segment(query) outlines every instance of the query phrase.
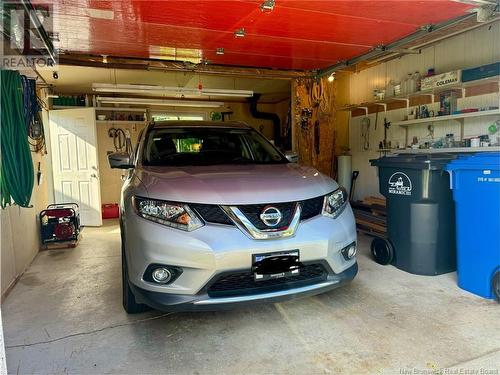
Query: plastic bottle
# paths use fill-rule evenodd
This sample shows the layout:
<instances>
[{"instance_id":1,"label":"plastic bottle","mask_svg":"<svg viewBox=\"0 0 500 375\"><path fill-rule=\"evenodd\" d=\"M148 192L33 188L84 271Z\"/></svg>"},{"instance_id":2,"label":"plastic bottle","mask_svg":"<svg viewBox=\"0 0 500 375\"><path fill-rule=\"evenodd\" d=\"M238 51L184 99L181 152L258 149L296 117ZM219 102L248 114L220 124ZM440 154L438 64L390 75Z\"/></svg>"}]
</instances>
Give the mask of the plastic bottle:
<instances>
[{"instance_id":1,"label":"plastic bottle","mask_svg":"<svg viewBox=\"0 0 500 375\"><path fill-rule=\"evenodd\" d=\"M394 96L398 96L402 95L402 84L403 83L394 81Z\"/></svg>"},{"instance_id":2,"label":"plastic bottle","mask_svg":"<svg viewBox=\"0 0 500 375\"><path fill-rule=\"evenodd\" d=\"M413 74L409 74L408 94L411 94L415 92L416 90L416 83L415 78Z\"/></svg>"},{"instance_id":3,"label":"plastic bottle","mask_svg":"<svg viewBox=\"0 0 500 375\"><path fill-rule=\"evenodd\" d=\"M393 80L389 80L386 87L386 97L389 98L394 96L394 90L395 82Z\"/></svg>"},{"instance_id":4,"label":"plastic bottle","mask_svg":"<svg viewBox=\"0 0 500 375\"><path fill-rule=\"evenodd\" d=\"M415 90L416 92L421 91L421 75L417 70L414 74L415 84Z\"/></svg>"},{"instance_id":5,"label":"plastic bottle","mask_svg":"<svg viewBox=\"0 0 500 375\"><path fill-rule=\"evenodd\" d=\"M402 93L403 95L407 95L411 93L410 90L411 73L408 73L408 74L402 82Z\"/></svg>"}]
</instances>

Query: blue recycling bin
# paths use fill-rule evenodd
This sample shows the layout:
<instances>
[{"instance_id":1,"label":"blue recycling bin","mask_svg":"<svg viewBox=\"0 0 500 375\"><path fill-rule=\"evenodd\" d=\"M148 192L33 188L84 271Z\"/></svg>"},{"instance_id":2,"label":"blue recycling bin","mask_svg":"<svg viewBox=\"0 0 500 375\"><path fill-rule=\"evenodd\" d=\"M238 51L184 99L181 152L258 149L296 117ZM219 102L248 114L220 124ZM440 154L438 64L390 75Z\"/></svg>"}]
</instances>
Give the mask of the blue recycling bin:
<instances>
[{"instance_id":1,"label":"blue recycling bin","mask_svg":"<svg viewBox=\"0 0 500 375\"><path fill-rule=\"evenodd\" d=\"M457 260L458 286L463 289L485 298L499 298L500 272L500 152L485 152L472 155L463 155L449 163L445 168L450 174L450 185L455 203L456 215Z\"/></svg>"}]
</instances>

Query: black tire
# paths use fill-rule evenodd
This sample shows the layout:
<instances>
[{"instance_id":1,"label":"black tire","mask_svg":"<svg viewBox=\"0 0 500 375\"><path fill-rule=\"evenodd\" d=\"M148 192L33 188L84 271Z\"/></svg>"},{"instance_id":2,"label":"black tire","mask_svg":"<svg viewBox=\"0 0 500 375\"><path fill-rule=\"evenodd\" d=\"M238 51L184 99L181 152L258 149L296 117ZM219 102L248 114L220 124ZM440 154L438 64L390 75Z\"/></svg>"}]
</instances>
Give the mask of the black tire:
<instances>
[{"instance_id":1,"label":"black tire","mask_svg":"<svg viewBox=\"0 0 500 375\"><path fill-rule=\"evenodd\" d=\"M386 265L390 264L393 260L394 256L394 249L392 245L388 240L381 238L376 238L372 239L371 248L371 253L374 259L377 263L382 265Z\"/></svg>"},{"instance_id":2,"label":"black tire","mask_svg":"<svg viewBox=\"0 0 500 375\"><path fill-rule=\"evenodd\" d=\"M150 308L146 305L137 303L134 295L130 287L128 279L128 275L126 259L123 243L123 238L122 240L122 281L123 303L123 307L125 311L129 314L135 314L147 311Z\"/></svg>"},{"instance_id":3,"label":"black tire","mask_svg":"<svg viewBox=\"0 0 500 375\"><path fill-rule=\"evenodd\" d=\"M500 270L496 272L492 280L492 289L494 297L500 304Z\"/></svg>"}]
</instances>

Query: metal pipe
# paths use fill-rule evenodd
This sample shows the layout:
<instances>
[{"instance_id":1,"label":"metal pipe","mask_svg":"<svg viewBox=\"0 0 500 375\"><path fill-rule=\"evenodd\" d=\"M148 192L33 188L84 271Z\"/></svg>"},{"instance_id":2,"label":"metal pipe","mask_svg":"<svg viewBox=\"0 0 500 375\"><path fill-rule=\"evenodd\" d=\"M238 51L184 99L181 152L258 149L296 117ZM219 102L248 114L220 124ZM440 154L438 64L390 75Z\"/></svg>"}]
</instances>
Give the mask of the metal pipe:
<instances>
[{"instance_id":1,"label":"metal pipe","mask_svg":"<svg viewBox=\"0 0 500 375\"><path fill-rule=\"evenodd\" d=\"M258 102L262 94L254 94L251 98L247 98L247 101L250 103L249 110L252 116L257 119L262 119L271 120L273 123L273 130L274 144L279 147L282 146L281 131L281 122L280 118L276 113L264 112L258 110L257 107Z\"/></svg>"},{"instance_id":2,"label":"metal pipe","mask_svg":"<svg viewBox=\"0 0 500 375\"><path fill-rule=\"evenodd\" d=\"M500 16L485 22L479 23L475 25L454 32L441 37L439 37L430 41L411 47L414 48L421 48L445 39L473 30L480 27L496 22L500 20Z\"/></svg>"},{"instance_id":3,"label":"metal pipe","mask_svg":"<svg viewBox=\"0 0 500 375\"><path fill-rule=\"evenodd\" d=\"M473 14L469 14L434 25L429 25L408 36L398 40L386 46L383 51L376 48L364 54L358 56L346 61L340 62L327 68L319 70L316 75L317 78L323 77L348 66L351 66L360 62L375 58L379 58L385 54L394 52L393 50L417 40L423 36L456 24L477 16L474 12Z\"/></svg>"},{"instance_id":4,"label":"metal pipe","mask_svg":"<svg viewBox=\"0 0 500 375\"><path fill-rule=\"evenodd\" d=\"M36 10L35 9L29 0L21 0L21 4L22 4L26 12L28 12L29 17L35 28L46 49L54 65L56 62L55 52L53 44L36 14Z\"/></svg>"}]
</instances>

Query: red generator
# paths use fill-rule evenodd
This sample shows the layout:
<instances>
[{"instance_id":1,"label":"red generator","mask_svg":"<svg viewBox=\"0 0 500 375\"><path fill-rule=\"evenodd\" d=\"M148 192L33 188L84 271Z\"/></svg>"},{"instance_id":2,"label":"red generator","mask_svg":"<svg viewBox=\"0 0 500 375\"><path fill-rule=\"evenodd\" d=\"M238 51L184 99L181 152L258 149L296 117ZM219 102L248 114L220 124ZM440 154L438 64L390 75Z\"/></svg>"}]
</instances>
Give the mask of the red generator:
<instances>
[{"instance_id":1,"label":"red generator","mask_svg":"<svg viewBox=\"0 0 500 375\"><path fill-rule=\"evenodd\" d=\"M114 203L112 204L102 204L102 219L111 219L118 218L119 216L119 208L118 204Z\"/></svg>"},{"instance_id":2,"label":"red generator","mask_svg":"<svg viewBox=\"0 0 500 375\"><path fill-rule=\"evenodd\" d=\"M79 206L75 203L64 203L62 204L52 204L40 213L41 237L42 244L70 241L77 241L80 231L80 227Z\"/></svg>"}]
</instances>

